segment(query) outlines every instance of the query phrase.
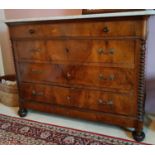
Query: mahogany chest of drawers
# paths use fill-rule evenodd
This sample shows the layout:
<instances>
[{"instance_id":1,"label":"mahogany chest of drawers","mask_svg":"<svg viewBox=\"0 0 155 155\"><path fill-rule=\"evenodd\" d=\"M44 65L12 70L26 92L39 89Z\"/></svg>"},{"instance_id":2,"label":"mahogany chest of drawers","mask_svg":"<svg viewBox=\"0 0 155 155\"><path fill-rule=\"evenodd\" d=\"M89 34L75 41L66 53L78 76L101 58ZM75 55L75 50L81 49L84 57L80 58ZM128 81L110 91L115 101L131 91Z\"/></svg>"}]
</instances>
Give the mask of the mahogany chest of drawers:
<instances>
[{"instance_id":1,"label":"mahogany chest of drawers","mask_svg":"<svg viewBox=\"0 0 155 155\"><path fill-rule=\"evenodd\" d=\"M59 114L72 117L104 122L121 126L134 128L133 134L134 140L141 141L145 136L142 130L143 128L144 104L144 60L145 52L146 26L147 18L143 16L137 16L133 17L116 17L102 18L82 19L60 20L49 21L8 23L9 27L13 50L15 66L17 75L20 100L19 116L24 117L27 113L27 109L31 109Z\"/></svg>"}]
</instances>

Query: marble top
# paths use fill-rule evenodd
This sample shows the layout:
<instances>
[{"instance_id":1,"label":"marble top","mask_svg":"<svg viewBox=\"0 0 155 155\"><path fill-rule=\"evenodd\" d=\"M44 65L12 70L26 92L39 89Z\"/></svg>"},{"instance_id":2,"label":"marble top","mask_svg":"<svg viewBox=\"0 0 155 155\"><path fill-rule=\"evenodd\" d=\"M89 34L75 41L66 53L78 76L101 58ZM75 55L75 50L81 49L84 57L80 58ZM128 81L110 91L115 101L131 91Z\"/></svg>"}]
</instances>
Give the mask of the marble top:
<instances>
[{"instance_id":1,"label":"marble top","mask_svg":"<svg viewBox=\"0 0 155 155\"><path fill-rule=\"evenodd\" d=\"M155 15L155 10L146 10L142 11L131 11L125 12L109 13L96 14L80 15L64 16L56 16L48 17L32 18L16 19L6 20L2 22L4 22L9 24L10 23L26 22L30 22L45 21L49 21L62 20L79 19L85 19L98 18L115 17L131 16L135 16L150 15Z\"/></svg>"}]
</instances>

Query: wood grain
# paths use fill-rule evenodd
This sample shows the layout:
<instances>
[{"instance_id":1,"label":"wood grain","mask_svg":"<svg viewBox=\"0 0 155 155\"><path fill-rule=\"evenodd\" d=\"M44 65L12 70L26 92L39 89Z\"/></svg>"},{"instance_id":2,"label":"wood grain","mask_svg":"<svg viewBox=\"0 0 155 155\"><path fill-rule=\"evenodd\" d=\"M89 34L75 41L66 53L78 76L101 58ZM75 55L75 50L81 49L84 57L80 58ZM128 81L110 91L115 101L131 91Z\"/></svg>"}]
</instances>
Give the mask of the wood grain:
<instances>
[{"instance_id":1,"label":"wood grain","mask_svg":"<svg viewBox=\"0 0 155 155\"><path fill-rule=\"evenodd\" d=\"M77 36L86 36L90 37L97 36L104 36L102 37L113 36L117 37L120 36L142 36L143 20L143 19L135 17L130 20L130 16L129 18L111 18L99 20L80 20L78 21L74 20L63 22L48 23L46 24L42 23L38 24L21 24L13 26L13 24L10 28L11 38L30 38L47 37L60 36L58 37Z\"/></svg>"},{"instance_id":2,"label":"wood grain","mask_svg":"<svg viewBox=\"0 0 155 155\"><path fill-rule=\"evenodd\" d=\"M134 88L134 83L133 79L135 79L135 70L133 69L111 68L113 67L106 68L101 66L92 66L94 65L89 66L81 64L82 65L77 65L57 64L48 64L28 63L20 63L19 68L20 75L21 81L28 82L44 82L61 84L72 85L73 85L94 86L102 88L112 88L126 90L133 90Z\"/></svg>"},{"instance_id":3,"label":"wood grain","mask_svg":"<svg viewBox=\"0 0 155 155\"><path fill-rule=\"evenodd\" d=\"M122 17L95 19L51 21L15 23L9 24L10 34L13 45L13 50L20 100L20 104L19 115L22 117L26 115L26 109L31 109L59 114L67 116L104 122L125 127L131 127L135 129L133 135L136 141L140 141L144 139L143 127L144 105L144 66L146 34L147 27L146 29L147 18L144 16L137 16L135 17Z\"/></svg>"}]
</instances>

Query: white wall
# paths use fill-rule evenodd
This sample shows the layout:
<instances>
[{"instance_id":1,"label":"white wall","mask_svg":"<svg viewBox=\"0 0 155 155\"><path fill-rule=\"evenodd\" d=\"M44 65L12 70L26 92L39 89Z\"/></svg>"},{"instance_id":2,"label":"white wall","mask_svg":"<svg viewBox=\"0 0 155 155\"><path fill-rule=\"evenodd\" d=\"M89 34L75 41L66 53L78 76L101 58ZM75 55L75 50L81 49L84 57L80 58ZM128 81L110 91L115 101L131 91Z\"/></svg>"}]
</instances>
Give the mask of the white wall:
<instances>
[{"instance_id":1,"label":"white wall","mask_svg":"<svg viewBox=\"0 0 155 155\"><path fill-rule=\"evenodd\" d=\"M4 75L4 69L2 55L1 46L1 42L0 45L0 76ZM0 10L0 20L4 19L4 11L2 10ZM0 28L1 30L1 26Z\"/></svg>"},{"instance_id":2,"label":"white wall","mask_svg":"<svg viewBox=\"0 0 155 155\"><path fill-rule=\"evenodd\" d=\"M1 65L0 70L1 72L0 73L3 74L14 74L15 72L13 63L13 59L12 54L11 45L9 37L8 29L5 23L1 21L3 21L5 19L4 10L0 9L0 22L1 20L0 25L0 44L1 48L0 59L0 67Z\"/></svg>"},{"instance_id":3,"label":"white wall","mask_svg":"<svg viewBox=\"0 0 155 155\"><path fill-rule=\"evenodd\" d=\"M30 18L45 17L54 16L58 16L73 15L77 15L82 14L82 9L5 9L5 15L6 19L15 19Z\"/></svg>"}]
</instances>

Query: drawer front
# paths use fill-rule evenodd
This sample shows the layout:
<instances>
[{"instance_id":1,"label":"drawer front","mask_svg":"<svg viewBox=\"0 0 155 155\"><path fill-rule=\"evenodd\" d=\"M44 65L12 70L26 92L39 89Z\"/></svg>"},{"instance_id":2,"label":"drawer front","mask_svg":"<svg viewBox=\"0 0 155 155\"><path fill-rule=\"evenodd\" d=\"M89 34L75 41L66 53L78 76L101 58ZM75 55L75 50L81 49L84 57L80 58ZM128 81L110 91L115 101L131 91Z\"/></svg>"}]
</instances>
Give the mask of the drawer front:
<instances>
[{"instance_id":1,"label":"drawer front","mask_svg":"<svg viewBox=\"0 0 155 155\"><path fill-rule=\"evenodd\" d=\"M136 113L136 106L134 100L134 96L130 94L124 94L112 93L89 90L69 88L59 87L55 86L51 86L32 84L21 84L20 88L21 92L21 96L24 100L40 102L51 104L55 104L84 109L94 110L102 112L107 112L120 114L127 115L135 115Z\"/></svg>"},{"instance_id":2,"label":"drawer front","mask_svg":"<svg viewBox=\"0 0 155 155\"><path fill-rule=\"evenodd\" d=\"M14 38L26 38L47 37L55 37L60 36L58 37L70 36L74 37L75 36L109 36L107 37L114 36L138 36L142 35L143 24L143 20L137 18L133 19L125 18L127 19L122 18L116 19L118 18L110 18L112 19L98 20L78 21L59 22L43 24L27 24L12 26L10 27L11 37Z\"/></svg>"},{"instance_id":3,"label":"drawer front","mask_svg":"<svg viewBox=\"0 0 155 155\"><path fill-rule=\"evenodd\" d=\"M133 61L135 60L134 56L136 48L135 49L136 45L138 48L138 42L140 41L126 40L111 40L107 41L99 40L51 40L46 42L40 41L20 41L16 42L15 46L17 50L17 55L19 60L37 60L42 61L73 62L79 62L84 63L82 62L95 63L111 63L109 64L124 66L133 67L135 62Z\"/></svg>"},{"instance_id":4,"label":"drawer front","mask_svg":"<svg viewBox=\"0 0 155 155\"><path fill-rule=\"evenodd\" d=\"M134 85L135 74L134 70L129 69L113 68L105 68L101 66L86 65L80 64L82 65L76 65L56 64L38 64L22 63L19 65L20 71L20 75L21 81L34 82L50 82L59 84L72 85L83 85L93 87L93 86L107 88L112 88L125 90L129 90L133 89Z\"/></svg>"},{"instance_id":5,"label":"drawer front","mask_svg":"<svg viewBox=\"0 0 155 155\"><path fill-rule=\"evenodd\" d=\"M124 65L133 66L134 64L134 57L135 49L134 49L137 42L138 41L126 40L128 41L118 40L109 40L105 41L101 40L51 40L47 42L47 47L48 55L49 53L51 59L57 61L65 61L80 62L99 63L97 62L104 63L110 63Z\"/></svg>"},{"instance_id":6,"label":"drawer front","mask_svg":"<svg viewBox=\"0 0 155 155\"><path fill-rule=\"evenodd\" d=\"M49 57L48 56L46 50L46 43L45 41L41 41L37 40L38 41L20 41L14 42L15 53L18 60L32 60L45 61L45 60L47 61Z\"/></svg>"},{"instance_id":7,"label":"drawer front","mask_svg":"<svg viewBox=\"0 0 155 155\"><path fill-rule=\"evenodd\" d=\"M13 39L18 38L33 38L44 37L45 35L44 29L44 25L42 24L23 24L21 25L15 25L10 27L9 29L11 38Z\"/></svg>"}]
</instances>

